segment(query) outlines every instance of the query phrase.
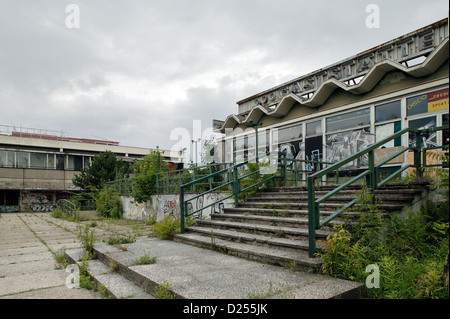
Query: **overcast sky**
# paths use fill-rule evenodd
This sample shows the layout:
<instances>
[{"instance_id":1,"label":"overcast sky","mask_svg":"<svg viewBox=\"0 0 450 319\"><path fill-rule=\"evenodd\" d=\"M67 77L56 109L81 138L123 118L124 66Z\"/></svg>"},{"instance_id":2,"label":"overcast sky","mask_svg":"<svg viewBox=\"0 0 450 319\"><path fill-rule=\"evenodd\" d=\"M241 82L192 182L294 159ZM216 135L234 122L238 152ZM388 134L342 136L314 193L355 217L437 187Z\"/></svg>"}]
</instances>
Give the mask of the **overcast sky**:
<instances>
[{"instance_id":1,"label":"overcast sky","mask_svg":"<svg viewBox=\"0 0 450 319\"><path fill-rule=\"evenodd\" d=\"M446 17L449 11L447 0L379 0L304 1L300 0L135 0L0 0L0 124L63 131L70 137L101 138L118 141L121 145L170 149L178 142L170 140L171 131L176 128L185 128L192 132L193 120L201 120L202 130L210 127L213 119L224 120L228 115L237 113L237 101L341 60ZM365 8L372 3L377 4L380 10L380 28L367 28L365 23L368 15ZM76 4L79 9L79 28L73 28L75 10L66 11L68 4Z\"/></svg>"}]
</instances>

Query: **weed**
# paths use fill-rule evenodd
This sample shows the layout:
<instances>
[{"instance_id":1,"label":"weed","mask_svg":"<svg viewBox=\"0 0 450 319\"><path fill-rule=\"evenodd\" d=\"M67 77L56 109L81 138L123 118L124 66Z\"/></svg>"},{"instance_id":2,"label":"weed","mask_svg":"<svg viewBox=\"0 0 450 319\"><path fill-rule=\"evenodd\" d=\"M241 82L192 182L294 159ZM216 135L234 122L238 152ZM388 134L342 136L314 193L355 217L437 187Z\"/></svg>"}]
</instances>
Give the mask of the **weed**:
<instances>
[{"instance_id":1,"label":"weed","mask_svg":"<svg viewBox=\"0 0 450 319\"><path fill-rule=\"evenodd\" d=\"M156 262L157 257L151 257L147 254L144 255L137 259L131 264L134 265L143 265L152 264Z\"/></svg>"},{"instance_id":2,"label":"weed","mask_svg":"<svg viewBox=\"0 0 450 319\"><path fill-rule=\"evenodd\" d=\"M81 245L84 249L87 252L92 253L93 251L93 247L95 240L94 230L90 231L89 232L90 226L86 224L83 230L80 224L78 227L78 233L77 237L79 240Z\"/></svg>"},{"instance_id":3,"label":"weed","mask_svg":"<svg viewBox=\"0 0 450 319\"><path fill-rule=\"evenodd\" d=\"M175 219L172 215L165 215L163 221L161 222L157 222L153 227L153 235L160 238L164 239L168 239L170 238L170 234L177 232L180 227L180 221L179 219Z\"/></svg>"},{"instance_id":4,"label":"weed","mask_svg":"<svg viewBox=\"0 0 450 319\"><path fill-rule=\"evenodd\" d=\"M165 281L161 284L156 286L155 289L155 297L158 299L176 299L176 295L171 292L171 288L172 289L169 283Z\"/></svg>"},{"instance_id":5,"label":"weed","mask_svg":"<svg viewBox=\"0 0 450 319\"><path fill-rule=\"evenodd\" d=\"M131 236L126 236L128 237L109 237L107 243L110 245L119 245L123 244L132 243L136 241L135 237Z\"/></svg>"}]
</instances>

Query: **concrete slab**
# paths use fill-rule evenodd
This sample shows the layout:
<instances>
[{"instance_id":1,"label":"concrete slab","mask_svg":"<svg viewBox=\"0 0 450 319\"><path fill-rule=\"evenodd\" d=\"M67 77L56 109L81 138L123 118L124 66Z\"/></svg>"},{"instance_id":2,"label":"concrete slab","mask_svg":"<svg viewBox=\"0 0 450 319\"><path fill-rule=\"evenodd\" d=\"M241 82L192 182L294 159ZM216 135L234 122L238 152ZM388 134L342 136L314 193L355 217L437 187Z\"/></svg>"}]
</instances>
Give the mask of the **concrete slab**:
<instances>
[{"instance_id":1,"label":"concrete slab","mask_svg":"<svg viewBox=\"0 0 450 319\"><path fill-rule=\"evenodd\" d=\"M126 271L132 272L131 277L144 278L152 285L157 285L168 282L173 292L185 298L196 299L239 299L252 297L281 298L323 299L344 297L350 294L358 294L363 285L358 283L306 272L293 271L280 267L263 264L180 243L153 238L139 239L135 243L124 245L128 250L124 251L103 243L98 244L94 247L98 252L119 263L128 266ZM132 265L133 261L146 254L157 257L156 263L148 265Z\"/></svg>"}]
</instances>

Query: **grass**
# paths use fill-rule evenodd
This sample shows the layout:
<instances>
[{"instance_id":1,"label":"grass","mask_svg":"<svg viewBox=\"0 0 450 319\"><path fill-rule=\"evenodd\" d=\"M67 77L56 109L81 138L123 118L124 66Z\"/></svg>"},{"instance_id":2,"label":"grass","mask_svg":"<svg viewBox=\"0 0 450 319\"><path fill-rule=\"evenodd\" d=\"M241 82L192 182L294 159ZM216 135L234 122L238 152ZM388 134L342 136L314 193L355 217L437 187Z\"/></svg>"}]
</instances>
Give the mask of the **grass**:
<instances>
[{"instance_id":1,"label":"grass","mask_svg":"<svg viewBox=\"0 0 450 319\"><path fill-rule=\"evenodd\" d=\"M152 264L156 262L157 257L151 257L147 254L145 254L137 259L131 264L134 265L143 265Z\"/></svg>"}]
</instances>

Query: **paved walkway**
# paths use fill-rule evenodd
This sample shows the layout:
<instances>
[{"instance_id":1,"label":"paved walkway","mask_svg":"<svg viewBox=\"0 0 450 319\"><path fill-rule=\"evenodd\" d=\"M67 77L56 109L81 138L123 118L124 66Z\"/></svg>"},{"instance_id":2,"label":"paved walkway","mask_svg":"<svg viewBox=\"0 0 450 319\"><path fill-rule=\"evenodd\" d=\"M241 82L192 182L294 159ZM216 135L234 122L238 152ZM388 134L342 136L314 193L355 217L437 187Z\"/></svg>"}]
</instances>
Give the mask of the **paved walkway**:
<instances>
[{"instance_id":1,"label":"paved walkway","mask_svg":"<svg viewBox=\"0 0 450 319\"><path fill-rule=\"evenodd\" d=\"M66 287L65 280L69 274L63 269L56 269L54 255L64 249L80 248L77 238L79 223L52 218L49 213L1 213L0 218L0 299L8 298L19 299L42 299L96 299L101 298L98 293L84 289L70 289ZM97 221L97 227L91 228L96 230L95 237L99 240L120 234L125 235L146 235L145 230L123 220L124 225L117 225L106 222ZM93 223L89 221L83 223Z\"/></svg>"}]
</instances>

